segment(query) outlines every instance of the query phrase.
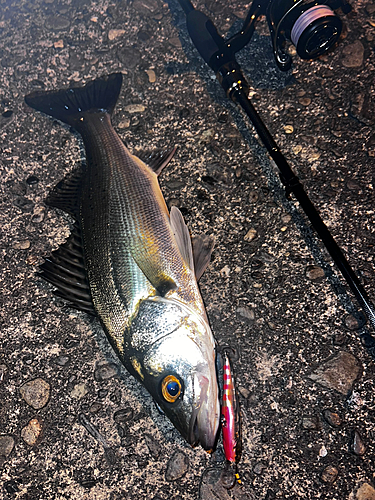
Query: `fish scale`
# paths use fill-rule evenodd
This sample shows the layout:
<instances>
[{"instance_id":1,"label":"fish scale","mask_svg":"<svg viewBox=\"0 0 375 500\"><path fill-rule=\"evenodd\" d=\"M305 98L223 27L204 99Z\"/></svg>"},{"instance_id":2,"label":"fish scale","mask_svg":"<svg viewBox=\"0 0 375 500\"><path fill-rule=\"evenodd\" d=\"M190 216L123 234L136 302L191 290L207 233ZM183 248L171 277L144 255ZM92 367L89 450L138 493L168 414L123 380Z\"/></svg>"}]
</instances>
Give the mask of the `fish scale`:
<instances>
[{"instance_id":1,"label":"fish scale","mask_svg":"<svg viewBox=\"0 0 375 500\"><path fill-rule=\"evenodd\" d=\"M103 124L106 115L91 115L88 120L84 117L86 124L81 130L87 153L86 182L83 183L83 191L80 206L80 216L79 221L81 225L92 299L99 316L119 352L123 352L123 334L127 326L128 320L127 302L122 301L112 275L111 248L111 238L110 230L111 224L109 207L111 194L111 171L116 164L116 139ZM100 196L93 196L98 191L100 192Z\"/></svg>"}]
</instances>

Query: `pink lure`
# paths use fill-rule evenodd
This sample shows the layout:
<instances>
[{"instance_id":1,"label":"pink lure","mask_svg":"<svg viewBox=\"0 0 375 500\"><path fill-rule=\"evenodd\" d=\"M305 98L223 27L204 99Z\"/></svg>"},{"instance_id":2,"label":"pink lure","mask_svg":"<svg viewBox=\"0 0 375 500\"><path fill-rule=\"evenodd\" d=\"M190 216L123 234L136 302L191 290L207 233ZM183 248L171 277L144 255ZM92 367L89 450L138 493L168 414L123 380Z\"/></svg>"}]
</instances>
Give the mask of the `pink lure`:
<instances>
[{"instance_id":1,"label":"pink lure","mask_svg":"<svg viewBox=\"0 0 375 500\"><path fill-rule=\"evenodd\" d=\"M240 449L241 445L240 432L240 424L239 409L237 405L235 390L234 380L230 362L228 355L224 352L223 357L224 364L223 367L223 392L221 412L222 436L225 455L227 461L231 463L237 463L240 458Z\"/></svg>"}]
</instances>

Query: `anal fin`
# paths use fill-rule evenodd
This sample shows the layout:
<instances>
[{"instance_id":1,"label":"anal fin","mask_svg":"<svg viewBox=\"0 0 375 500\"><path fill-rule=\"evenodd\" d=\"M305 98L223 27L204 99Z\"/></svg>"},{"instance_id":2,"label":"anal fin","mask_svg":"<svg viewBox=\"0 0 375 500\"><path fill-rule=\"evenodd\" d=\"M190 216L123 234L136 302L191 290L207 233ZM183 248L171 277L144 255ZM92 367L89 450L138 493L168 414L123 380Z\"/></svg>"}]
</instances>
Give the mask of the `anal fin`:
<instances>
[{"instance_id":1,"label":"anal fin","mask_svg":"<svg viewBox=\"0 0 375 500\"><path fill-rule=\"evenodd\" d=\"M81 167L78 168L67 174L65 178L58 183L51 191L46 198L46 204L52 207L60 209L68 213L77 219L79 214L79 202L81 194L81 185L83 172Z\"/></svg>"},{"instance_id":2,"label":"anal fin","mask_svg":"<svg viewBox=\"0 0 375 500\"><path fill-rule=\"evenodd\" d=\"M51 254L40 267L39 275L44 279L56 287L54 294L68 301L74 307L87 313L96 315L92 301L84 260L82 240L80 229L76 222L67 241Z\"/></svg>"}]
</instances>

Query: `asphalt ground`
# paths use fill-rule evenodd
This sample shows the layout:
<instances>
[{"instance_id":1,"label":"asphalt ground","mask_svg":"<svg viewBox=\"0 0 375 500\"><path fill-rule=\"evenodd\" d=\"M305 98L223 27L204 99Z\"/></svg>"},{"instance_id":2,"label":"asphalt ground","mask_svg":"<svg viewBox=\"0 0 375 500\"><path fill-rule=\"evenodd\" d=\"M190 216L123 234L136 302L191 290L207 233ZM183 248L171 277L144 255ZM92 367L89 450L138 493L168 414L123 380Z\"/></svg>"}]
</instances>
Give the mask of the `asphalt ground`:
<instances>
[{"instance_id":1,"label":"asphalt ground","mask_svg":"<svg viewBox=\"0 0 375 500\"><path fill-rule=\"evenodd\" d=\"M222 89L190 43L183 14L176 1L22 1L0 0L0 221L1 271L0 390L0 497L6 499L252 499L374 499L374 360L361 344L361 320L355 300L295 201L286 201L276 170L247 121L225 97ZM23 97L32 90L66 88L118 70L124 74L123 90L112 120L118 133L132 151L177 145L176 157L159 178L168 205L178 205L193 235L203 232L216 236L213 260L199 283L218 345L229 349L234 364L242 416L243 452L239 467L241 482L229 490L221 444L211 457L201 449L191 449L165 417L159 414L147 392L126 373L111 350L97 321L66 306L35 273L45 257L67 239L71 222L63 213L47 208L43 202L49 190L81 161L82 151L78 138L58 123L26 107ZM261 21L250 43L238 58L252 86L250 97L369 294L374 299L374 231L373 164L375 155L374 110L374 71L375 3L356 0L351 14L341 17L346 25L338 47L317 61L302 61L294 54L292 70L282 74L274 61L266 21ZM217 0L197 3L223 34L240 29L248 5L237 1Z\"/></svg>"}]
</instances>

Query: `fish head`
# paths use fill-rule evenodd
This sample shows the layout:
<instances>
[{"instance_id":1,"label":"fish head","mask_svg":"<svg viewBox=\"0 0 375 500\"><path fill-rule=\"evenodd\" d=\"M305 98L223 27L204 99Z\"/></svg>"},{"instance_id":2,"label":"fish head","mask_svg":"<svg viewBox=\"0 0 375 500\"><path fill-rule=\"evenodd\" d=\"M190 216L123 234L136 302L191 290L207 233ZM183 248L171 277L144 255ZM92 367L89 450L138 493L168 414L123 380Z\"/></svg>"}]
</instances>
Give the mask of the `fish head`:
<instances>
[{"instance_id":1,"label":"fish head","mask_svg":"<svg viewBox=\"0 0 375 500\"><path fill-rule=\"evenodd\" d=\"M215 343L207 322L188 306L174 299L156 297L142 302L137 315L131 323L129 350L132 372L142 383L150 393L161 410L170 420L186 440L193 446L200 445L209 452L215 445L220 418L220 409L215 361Z\"/></svg>"}]
</instances>

